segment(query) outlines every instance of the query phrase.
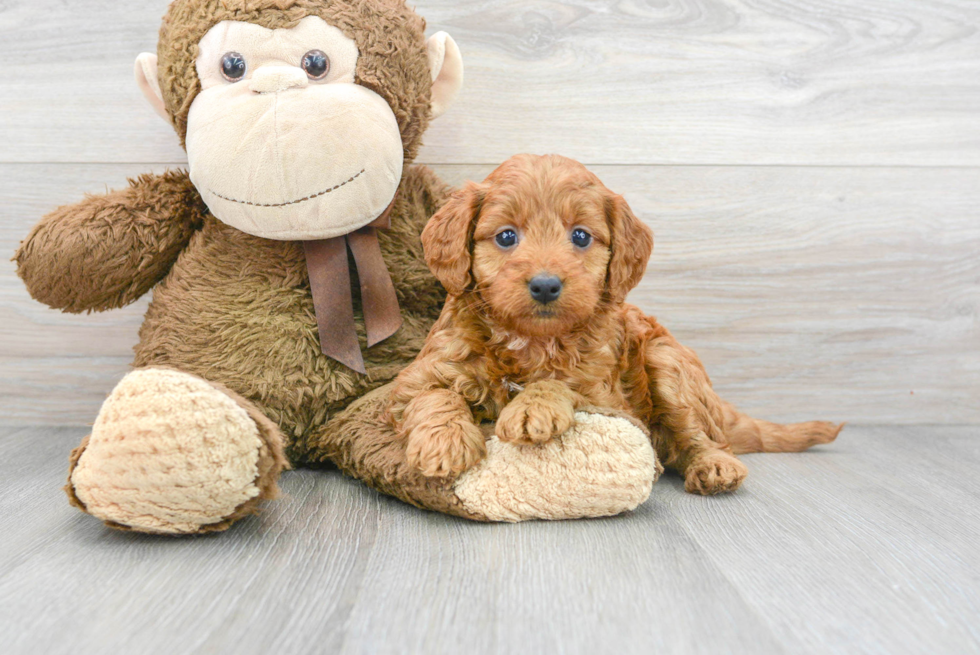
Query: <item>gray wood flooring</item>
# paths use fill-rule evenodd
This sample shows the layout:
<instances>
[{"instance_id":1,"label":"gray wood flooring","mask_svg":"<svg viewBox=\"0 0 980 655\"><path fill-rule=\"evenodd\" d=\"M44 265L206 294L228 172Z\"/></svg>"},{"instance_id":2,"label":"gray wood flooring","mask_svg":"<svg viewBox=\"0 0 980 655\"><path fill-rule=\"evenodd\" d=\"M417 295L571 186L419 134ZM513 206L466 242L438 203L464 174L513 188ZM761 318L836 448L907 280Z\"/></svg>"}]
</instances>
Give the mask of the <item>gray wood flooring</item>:
<instances>
[{"instance_id":1,"label":"gray wood flooring","mask_svg":"<svg viewBox=\"0 0 980 655\"><path fill-rule=\"evenodd\" d=\"M683 494L681 479L669 475L656 485L650 500L631 514L606 520L486 526L424 512L378 494L334 471L294 471L283 476L284 498L224 534L200 538L159 538L118 533L68 506L61 491L67 452L85 433L81 428L19 428L0 434L0 641L4 653L341 653L925 653L980 653L980 481L980 427L849 427L835 444L802 454L746 456L751 473L743 489L733 496L704 498Z\"/></svg>"}]
</instances>

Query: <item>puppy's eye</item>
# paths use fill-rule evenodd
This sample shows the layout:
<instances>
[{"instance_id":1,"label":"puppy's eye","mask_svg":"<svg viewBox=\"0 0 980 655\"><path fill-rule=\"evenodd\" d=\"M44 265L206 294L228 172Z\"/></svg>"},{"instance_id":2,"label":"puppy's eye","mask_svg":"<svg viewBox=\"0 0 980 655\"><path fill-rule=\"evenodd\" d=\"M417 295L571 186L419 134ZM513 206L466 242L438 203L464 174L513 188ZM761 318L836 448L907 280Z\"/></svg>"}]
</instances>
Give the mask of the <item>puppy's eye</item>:
<instances>
[{"instance_id":1,"label":"puppy's eye","mask_svg":"<svg viewBox=\"0 0 980 655\"><path fill-rule=\"evenodd\" d=\"M497 234L494 241L502 248L509 248L513 246L517 243L517 233L511 229L506 229Z\"/></svg>"},{"instance_id":2,"label":"puppy's eye","mask_svg":"<svg viewBox=\"0 0 980 655\"><path fill-rule=\"evenodd\" d=\"M593 237L589 233L584 230L579 228L572 231L571 239L574 245L580 248L586 248L592 243Z\"/></svg>"},{"instance_id":3,"label":"puppy's eye","mask_svg":"<svg viewBox=\"0 0 980 655\"><path fill-rule=\"evenodd\" d=\"M247 66L245 58L239 53L235 52L229 52L224 55L221 62L221 71L224 78L231 82L236 82L242 79L246 72Z\"/></svg>"},{"instance_id":4,"label":"puppy's eye","mask_svg":"<svg viewBox=\"0 0 980 655\"><path fill-rule=\"evenodd\" d=\"M330 70L330 61L327 55L323 52L319 50L312 50L304 55L302 62L302 67L310 78L314 80L320 80L327 76Z\"/></svg>"}]
</instances>

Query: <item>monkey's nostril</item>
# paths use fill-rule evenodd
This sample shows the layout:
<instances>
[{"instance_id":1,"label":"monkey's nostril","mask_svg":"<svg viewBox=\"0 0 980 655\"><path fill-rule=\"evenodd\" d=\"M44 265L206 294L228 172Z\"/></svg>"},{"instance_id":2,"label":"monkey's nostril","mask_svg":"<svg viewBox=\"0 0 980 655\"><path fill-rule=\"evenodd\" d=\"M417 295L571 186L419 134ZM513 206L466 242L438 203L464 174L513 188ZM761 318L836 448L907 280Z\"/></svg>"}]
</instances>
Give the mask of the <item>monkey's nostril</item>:
<instances>
[{"instance_id":1,"label":"monkey's nostril","mask_svg":"<svg viewBox=\"0 0 980 655\"><path fill-rule=\"evenodd\" d=\"M560 279L554 275L540 274L531 279L528 283L528 288L531 296L534 300L543 304L547 304L556 300L560 296L562 289L562 283Z\"/></svg>"}]
</instances>

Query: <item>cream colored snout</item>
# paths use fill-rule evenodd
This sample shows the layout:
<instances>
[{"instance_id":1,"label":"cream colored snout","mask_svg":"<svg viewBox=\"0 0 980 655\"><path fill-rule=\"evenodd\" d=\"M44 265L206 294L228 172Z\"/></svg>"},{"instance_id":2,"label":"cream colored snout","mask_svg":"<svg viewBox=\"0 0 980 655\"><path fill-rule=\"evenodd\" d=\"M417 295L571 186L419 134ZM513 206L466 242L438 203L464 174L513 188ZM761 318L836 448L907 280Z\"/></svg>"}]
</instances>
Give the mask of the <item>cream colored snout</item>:
<instances>
[{"instance_id":1,"label":"cream colored snout","mask_svg":"<svg viewBox=\"0 0 980 655\"><path fill-rule=\"evenodd\" d=\"M276 93L292 89L299 89L306 88L309 84L308 75L301 69L296 67L283 65L265 65L254 71L249 82L249 87L252 92L261 94Z\"/></svg>"}]
</instances>

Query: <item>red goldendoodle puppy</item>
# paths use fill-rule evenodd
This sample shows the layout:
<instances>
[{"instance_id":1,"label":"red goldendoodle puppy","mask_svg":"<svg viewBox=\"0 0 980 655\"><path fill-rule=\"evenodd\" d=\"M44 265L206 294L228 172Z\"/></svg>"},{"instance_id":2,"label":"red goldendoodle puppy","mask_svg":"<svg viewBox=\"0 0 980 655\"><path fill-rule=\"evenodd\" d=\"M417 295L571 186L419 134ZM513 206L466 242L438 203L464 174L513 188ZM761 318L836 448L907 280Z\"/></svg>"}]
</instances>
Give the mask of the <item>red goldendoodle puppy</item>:
<instances>
[{"instance_id":1,"label":"red goldendoodle puppy","mask_svg":"<svg viewBox=\"0 0 980 655\"><path fill-rule=\"evenodd\" d=\"M651 230L635 216L623 198L613 193L580 163L562 157L519 155L506 162L480 184L469 182L429 222L422 235L427 263L450 295L417 360L397 377L386 417L405 440L409 462L429 477L456 475L477 463L486 452L479 421L496 420L496 435L504 442L540 445L570 428L577 408L596 406L626 410L648 424L660 461L683 474L688 492L710 494L737 489L748 470L733 453L800 450L835 439L841 426L822 421L783 426L745 416L716 395L697 354L677 342L657 321L623 300L642 278L654 244Z\"/></svg>"}]
</instances>

